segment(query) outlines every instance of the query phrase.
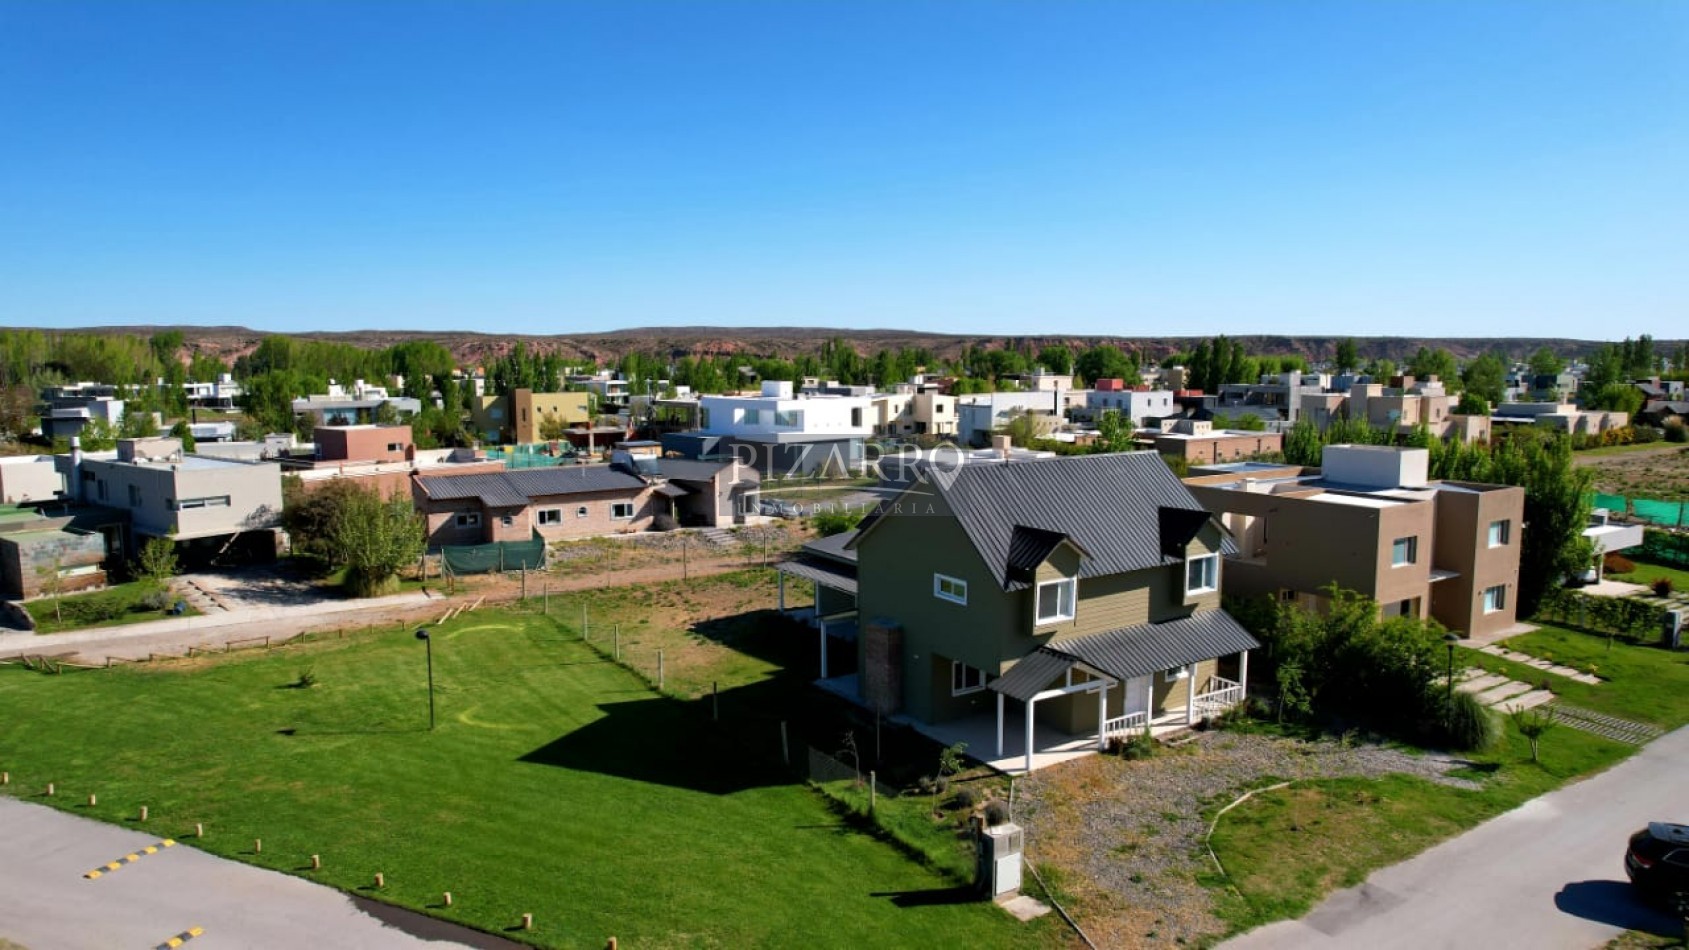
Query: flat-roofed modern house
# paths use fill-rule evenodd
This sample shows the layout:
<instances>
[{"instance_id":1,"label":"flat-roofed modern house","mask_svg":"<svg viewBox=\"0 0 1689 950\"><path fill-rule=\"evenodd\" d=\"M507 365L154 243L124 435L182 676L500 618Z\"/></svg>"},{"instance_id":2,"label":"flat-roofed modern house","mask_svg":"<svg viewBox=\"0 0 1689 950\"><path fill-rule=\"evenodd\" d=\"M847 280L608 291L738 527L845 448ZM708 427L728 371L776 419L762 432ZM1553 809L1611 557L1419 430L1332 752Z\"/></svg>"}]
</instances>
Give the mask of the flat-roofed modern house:
<instances>
[{"instance_id":1,"label":"flat-roofed modern house","mask_svg":"<svg viewBox=\"0 0 1689 950\"><path fill-rule=\"evenodd\" d=\"M790 381L763 381L760 396L708 395L699 398L697 430L662 435L663 450L688 458L716 460L738 459L765 477L861 471L866 466L865 440L873 434L870 396L818 394L794 395Z\"/></svg>"},{"instance_id":2,"label":"flat-roofed modern house","mask_svg":"<svg viewBox=\"0 0 1689 950\"><path fill-rule=\"evenodd\" d=\"M9 504L49 501L63 497L65 483L54 457L49 455L30 455L26 456L0 457L0 503Z\"/></svg>"},{"instance_id":3,"label":"flat-roofed modern house","mask_svg":"<svg viewBox=\"0 0 1689 950\"><path fill-rule=\"evenodd\" d=\"M1428 451L1416 448L1335 445L1324 448L1323 469L1253 462L1194 467L1185 482L1193 495L1222 521L1236 540L1237 551L1226 559L1230 594L1268 596L1317 608L1327 601L1330 585L1365 595L1379 604L1381 615L1430 618L1467 637L1491 634L1514 626L1525 493L1518 487L1428 479Z\"/></svg>"},{"instance_id":4,"label":"flat-roofed modern house","mask_svg":"<svg viewBox=\"0 0 1689 950\"><path fill-rule=\"evenodd\" d=\"M478 397L471 410L470 427L477 437L488 443L525 445L539 443L545 439L544 431L556 427L584 426L591 422L589 393L583 392L536 392L522 387L503 395Z\"/></svg>"},{"instance_id":5,"label":"flat-roofed modern house","mask_svg":"<svg viewBox=\"0 0 1689 950\"><path fill-rule=\"evenodd\" d=\"M1159 428L1140 433L1137 440L1140 445L1147 444L1160 454L1183 458L1193 463L1210 463L1236 460L1282 452L1283 434L1279 432L1236 430L1214 427L1211 421L1183 418L1161 420Z\"/></svg>"},{"instance_id":6,"label":"flat-roofed modern house","mask_svg":"<svg viewBox=\"0 0 1689 950\"><path fill-rule=\"evenodd\" d=\"M1029 460L975 460L946 472L936 468L864 520L847 549L855 552L858 616L858 673L829 682L831 688L876 709L905 717L942 742L968 741L970 752L1008 770L1029 769L1144 729L1183 728L1243 700L1248 651L1260 645L1220 607L1221 555L1234 549L1221 528L1153 451Z\"/></svg>"},{"instance_id":7,"label":"flat-roofed modern house","mask_svg":"<svg viewBox=\"0 0 1689 950\"><path fill-rule=\"evenodd\" d=\"M60 456L67 468L68 491L74 501L127 510L134 544L150 537L173 538L189 560L209 560L237 549L242 556L261 559L275 557L277 540L276 528L282 508L281 470L277 462L243 461L184 453L180 439L159 437L119 440L116 452L83 454L74 448L69 456Z\"/></svg>"}]
</instances>

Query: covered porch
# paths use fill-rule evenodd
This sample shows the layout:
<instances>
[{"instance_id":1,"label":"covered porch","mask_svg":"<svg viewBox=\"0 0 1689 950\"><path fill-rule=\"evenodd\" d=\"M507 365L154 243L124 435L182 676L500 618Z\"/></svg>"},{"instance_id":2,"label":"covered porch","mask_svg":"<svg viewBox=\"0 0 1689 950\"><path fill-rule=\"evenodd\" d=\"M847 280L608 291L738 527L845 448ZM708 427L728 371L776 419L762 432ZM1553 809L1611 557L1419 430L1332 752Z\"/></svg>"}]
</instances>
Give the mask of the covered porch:
<instances>
[{"instance_id":1,"label":"covered porch","mask_svg":"<svg viewBox=\"0 0 1689 950\"><path fill-rule=\"evenodd\" d=\"M1206 718L1219 715L1245 701L1249 651L1260 645L1224 611L1210 610L1165 623L1140 625L1049 644L1026 656L987 686L995 695L995 714L926 727L939 740L939 732L969 733L969 752L1003 771L1018 774L1104 748L1109 741L1148 731L1153 737L1184 730ZM1226 670L1236 677L1220 676L1223 660L1235 656L1235 665ZM982 723L990 730L978 736Z\"/></svg>"},{"instance_id":2,"label":"covered porch","mask_svg":"<svg viewBox=\"0 0 1689 950\"><path fill-rule=\"evenodd\" d=\"M837 643L854 643L857 637L857 581L854 563L807 551L804 555L777 563L778 607L780 614L809 624L817 629L818 657L817 668L819 679L826 680L840 674L828 655ZM814 587L813 601L809 606L797 607L788 605L788 577L809 581Z\"/></svg>"}]
</instances>

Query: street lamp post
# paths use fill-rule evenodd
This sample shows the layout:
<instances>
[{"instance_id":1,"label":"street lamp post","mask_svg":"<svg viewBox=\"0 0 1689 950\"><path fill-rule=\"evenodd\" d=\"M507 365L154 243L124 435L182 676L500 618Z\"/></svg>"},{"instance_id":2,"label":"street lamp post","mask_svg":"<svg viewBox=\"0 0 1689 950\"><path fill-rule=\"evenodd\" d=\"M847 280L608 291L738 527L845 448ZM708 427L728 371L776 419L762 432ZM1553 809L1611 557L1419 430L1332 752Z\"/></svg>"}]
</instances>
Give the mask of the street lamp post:
<instances>
[{"instance_id":1,"label":"street lamp post","mask_svg":"<svg viewBox=\"0 0 1689 950\"><path fill-rule=\"evenodd\" d=\"M1456 633L1446 633L1443 639L1447 647L1448 662L1447 667L1447 678L1445 716L1445 727L1452 730L1454 682L1453 674L1455 646L1461 639Z\"/></svg>"},{"instance_id":2,"label":"street lamp post","mask_svg":"<svg viewBox=\"0 0 1689 950\"><path fill-rule=\"evenodd\" d=\"M432 668L432 661L431 638L429 632L424 628L419 628L415 633L415 637L425 643L427 662L428 697L429 709L429 728L432 732L435 727L435 701Z\"/></svg>"}]
</instances>

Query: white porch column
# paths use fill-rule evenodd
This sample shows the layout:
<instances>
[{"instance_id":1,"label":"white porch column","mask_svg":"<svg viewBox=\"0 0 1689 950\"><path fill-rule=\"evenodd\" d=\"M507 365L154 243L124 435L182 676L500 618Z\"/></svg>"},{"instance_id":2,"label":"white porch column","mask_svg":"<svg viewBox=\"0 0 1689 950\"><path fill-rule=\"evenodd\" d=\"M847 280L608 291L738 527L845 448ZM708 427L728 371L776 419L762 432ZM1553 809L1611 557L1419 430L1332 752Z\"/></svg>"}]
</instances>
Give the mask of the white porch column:
<instances>
[{"instance_id":1,"label":"white porch column","mask_svg":"<svg viewBox=\"0 0 1689 950\"><path fill-rule=\"evenodd\" d=\"M1149 673L1145 691L1144 724L1146 733L1150 731L1152 721L1154 717L1153 711L1155 686L1154 673Z\"/></svg>"},{"instance_id":2,"label":"white porch column","mask_svg":"<svg viewBox=\"0 0 1689 950\"><path fill-rule=\"evenodd\" d=\"M1029 775L1033 769L1034 737L1034 711L1035 699L1029 699L1025 705L1025 770Z\"/></svg>"},{"instance_id":3,"label":"white porch column","mask_svg":"<svg viewBox=\"0 0 1689 950\"><path fill-rule=\"evenodd\" d=\"M826 620L817 616L819 632L820 660L819 666L820 670L820 678L824 680L828 678L828 657L827 624Z\"/></svg>"},{"instance_id":4,"label":"white porch column","mask_svg":"<svg viewBox=\"0 0 1689 950\"><path fill-rule=\"evenodd\" d=\"M786 573L782 571L777 572L778 582L778 609L781 614L785 614L786 608L785 587Z\"/></svg>"},{"instance_id":5,"label":"white porch column","mask_svg":"<svg viewBox=\"0 0 1689 950\"><path fill-rule=\"evenodd\" d=\"M1239 698L1240 704L1247 696L1248 664L1249 650L1242 650L1239 655Z\"/></svg>"},{"instance_id":6,"label":"white porch column","mask_svg":"<svg viewBox=\"0 0 1689 950\"><path fill-rule=\"evenodd\" d=\"M1187 678L1187 725L1194 725L1197 719L1195 703L1196 691L1196 677L1195 666L1193 663L1189 668L1189 674Z\"/></svg>"},{"instance_id":7,"label":"white porch column","mask_svg":"<svg viewBox=\"0 0 1689 950\"><path fill-rule=\"evenodd\" d=\"M1102 686L1097 692L1098 698L1098 747L1100 751L1106 747L1106 735L1104 729L1107 718L1107 697L1108 685L1105 680Z\"/></svg>"},{"instance_id":8,"label":"white porch column","mask_svg":"<svg viewBox=\"0 0 1689 950\"><path fill-rule=\"evenodd\" d=\"M998 692L996 697L997 717L996 744L996 756L1001 759L1003 753L1005 728L1004 724L1005 714L1005 694Z\"/></svg>"}]
</instances>

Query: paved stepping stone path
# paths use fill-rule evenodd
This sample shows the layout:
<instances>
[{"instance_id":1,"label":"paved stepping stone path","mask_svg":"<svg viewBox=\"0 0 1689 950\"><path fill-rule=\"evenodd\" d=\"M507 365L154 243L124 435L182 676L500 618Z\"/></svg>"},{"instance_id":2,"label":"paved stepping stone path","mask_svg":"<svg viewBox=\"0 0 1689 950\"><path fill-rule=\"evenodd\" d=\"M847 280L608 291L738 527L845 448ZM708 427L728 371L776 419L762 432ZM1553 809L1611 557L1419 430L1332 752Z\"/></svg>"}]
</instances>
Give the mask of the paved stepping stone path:
<instances>
[{"instance_id":1,"label":"paved stepping stone path","mask_svg":"<svg viewBox=\"0 0 1689 950\"><path fill-rule=\"evenodd\" d=\"M1663 735L1664 730L1656 725L1637 722L1556 702L1548 707L1554 712L1556 721L1569 727L1628 744L1641 745Z\"/></svg>"},{"instance_id":2,"label":"paved stepping stone path","mask_svg":"<svg viewBox=\"0 0 1689 950\"><path fill-rule=\"evenodd\" d=\"M1479 648L1479 652L1526 665L1588 685L1598 685L1601 681L1597 676L1532 656L1507 649L1498 645L1492 644Z\"/></svg>"}]
</instances>

